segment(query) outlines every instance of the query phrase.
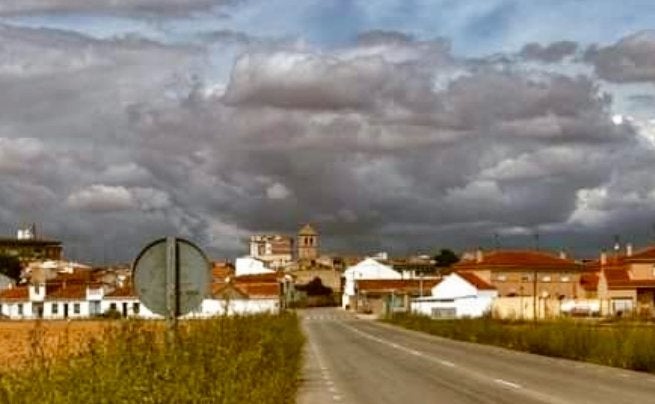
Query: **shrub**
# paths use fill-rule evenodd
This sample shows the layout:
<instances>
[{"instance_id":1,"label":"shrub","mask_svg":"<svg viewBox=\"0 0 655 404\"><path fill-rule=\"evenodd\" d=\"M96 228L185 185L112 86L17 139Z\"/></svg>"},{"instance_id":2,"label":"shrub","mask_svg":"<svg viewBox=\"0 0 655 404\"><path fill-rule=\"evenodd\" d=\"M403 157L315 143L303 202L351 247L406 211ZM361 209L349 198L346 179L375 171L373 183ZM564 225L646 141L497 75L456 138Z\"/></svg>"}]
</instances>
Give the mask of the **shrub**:
<instances>
[{"instance_id":1,"label":"shrub","mask_svg":"<svg viewBox=\"0 0 655 404\"><path fill-rule=\"evenodd\" d=\"M102 334L92 338L82 352L50 363L42 361L21 372L0 374L0 402L23 403L41 402L56 403L169 403L207 402L216 403L294 403L301 360L301 350L304 341L295 314L263 315L236 317L222 317L209 320L192 320L181 322L173 346L166 343L163 323L128 320L108 325Z\"/></svg>"},{"instance_id":2,"label":"shrub","mask_svg":"<svg viewBox=\"0 0 655 404\"><path fill-rule=\"evenodd\" d=\"M489 318L449 320L433 320L428 317L409 314L398 314L384 321L411 329L457 340L488 344L544 355L591 362L606 365L641 371L655 372L655 351L652 347L655 343L655 329L652 325L626 322L622 321L610 323L590 323L568 319L540 323L496 320Z\"/></svg>"}]
</instances>

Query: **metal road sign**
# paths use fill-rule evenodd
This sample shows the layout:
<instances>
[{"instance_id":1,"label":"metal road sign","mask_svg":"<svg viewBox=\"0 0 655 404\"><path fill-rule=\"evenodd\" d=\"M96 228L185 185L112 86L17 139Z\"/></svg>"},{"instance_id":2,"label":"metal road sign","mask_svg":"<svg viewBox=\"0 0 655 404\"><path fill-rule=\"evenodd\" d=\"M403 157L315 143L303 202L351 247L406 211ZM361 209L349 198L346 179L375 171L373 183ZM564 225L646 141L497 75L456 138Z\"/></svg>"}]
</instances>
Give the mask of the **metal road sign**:
<instances>
[{"instance_id":1,"label":"metal road sign","mask_svg":"<svg viewBox=\"0 0 655 404\"><path fill-rule=\"evenodd\" d=\"M190 312L199 307L203 299L208 295L210 282L210 264L202 250L189 241L178 238L169 237L157 240L151 243L143 249L136 259L133 266L133 273L136 291L142 303L152 312L173 319Z\"/></svg>"}]
</instances>

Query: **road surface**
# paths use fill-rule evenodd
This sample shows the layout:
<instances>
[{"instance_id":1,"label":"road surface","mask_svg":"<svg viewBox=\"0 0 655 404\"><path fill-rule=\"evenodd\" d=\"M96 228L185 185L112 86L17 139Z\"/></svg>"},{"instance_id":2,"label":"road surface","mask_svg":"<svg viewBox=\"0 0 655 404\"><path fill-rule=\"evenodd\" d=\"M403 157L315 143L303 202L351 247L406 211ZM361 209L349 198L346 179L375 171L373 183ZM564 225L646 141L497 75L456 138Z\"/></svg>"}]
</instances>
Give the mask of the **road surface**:
<instances>
[{"instance_id":1,"label":"road surface","mask_svg":"<svg viewBox=\"0 0 655 404\"><path fill-rule=\"evenodd\" d=\"M655 403L655 375L566 360L550 358L493 347L449 340L362 319L338 309L313 309L300 312L307 339L303 380L298 399L299 404L350 403L354 404L473 403L577 403L610 404Z\"/></svg>"}]
</instances>

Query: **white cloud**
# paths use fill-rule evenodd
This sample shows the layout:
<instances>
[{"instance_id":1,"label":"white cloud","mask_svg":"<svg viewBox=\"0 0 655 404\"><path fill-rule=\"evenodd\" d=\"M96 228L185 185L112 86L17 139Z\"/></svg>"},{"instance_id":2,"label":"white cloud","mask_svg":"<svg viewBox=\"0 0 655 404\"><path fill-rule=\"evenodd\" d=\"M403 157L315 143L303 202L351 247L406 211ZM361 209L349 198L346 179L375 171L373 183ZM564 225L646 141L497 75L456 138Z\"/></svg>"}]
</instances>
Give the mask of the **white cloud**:
<instances>
[{"instance_id":1,"label":"white cloud","mask_svg":"<svg viewBox=\"0 0 655 404\"><path fill-rule=\"evenodd\" d=\"M66 205L71 208L84 211L99 212L111 212L136 209L137 205L131 193L127 188L120 186L110 186L99 184L95 184L70 194L66 200Z\"/></svg>"},{"instance_id":2,"label":"white cloud","mask_svg":"<svg viewBox=\"0 0 655 404\"><path fill-rule=\"evenodd\" d=\"M286 199L292 192L283 184L276 182L268 187L266 190L266 194L269 199L275 199L273 200L282 199Z\"/></svg>"}]
</instances>

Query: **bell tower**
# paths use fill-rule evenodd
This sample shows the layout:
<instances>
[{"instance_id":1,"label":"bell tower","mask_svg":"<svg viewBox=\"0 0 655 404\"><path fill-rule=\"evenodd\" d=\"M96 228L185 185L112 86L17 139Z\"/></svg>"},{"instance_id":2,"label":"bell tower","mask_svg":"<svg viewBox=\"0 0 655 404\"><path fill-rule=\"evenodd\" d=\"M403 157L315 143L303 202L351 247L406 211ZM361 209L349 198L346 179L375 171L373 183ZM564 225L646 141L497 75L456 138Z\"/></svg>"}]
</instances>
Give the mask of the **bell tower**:
<instances>
[{"instance_id":1,"label":"bell tower","mask_svg":"<svg viewBox=\"0 0 655 404\"><path fill-rule=\"evenodd\" d=\"M299 261L306 260L314 260L318 258L319 238L319 233L309 224L307 224L299 230L297 238L297 257Z\"/></svg>"}]
</instances>

